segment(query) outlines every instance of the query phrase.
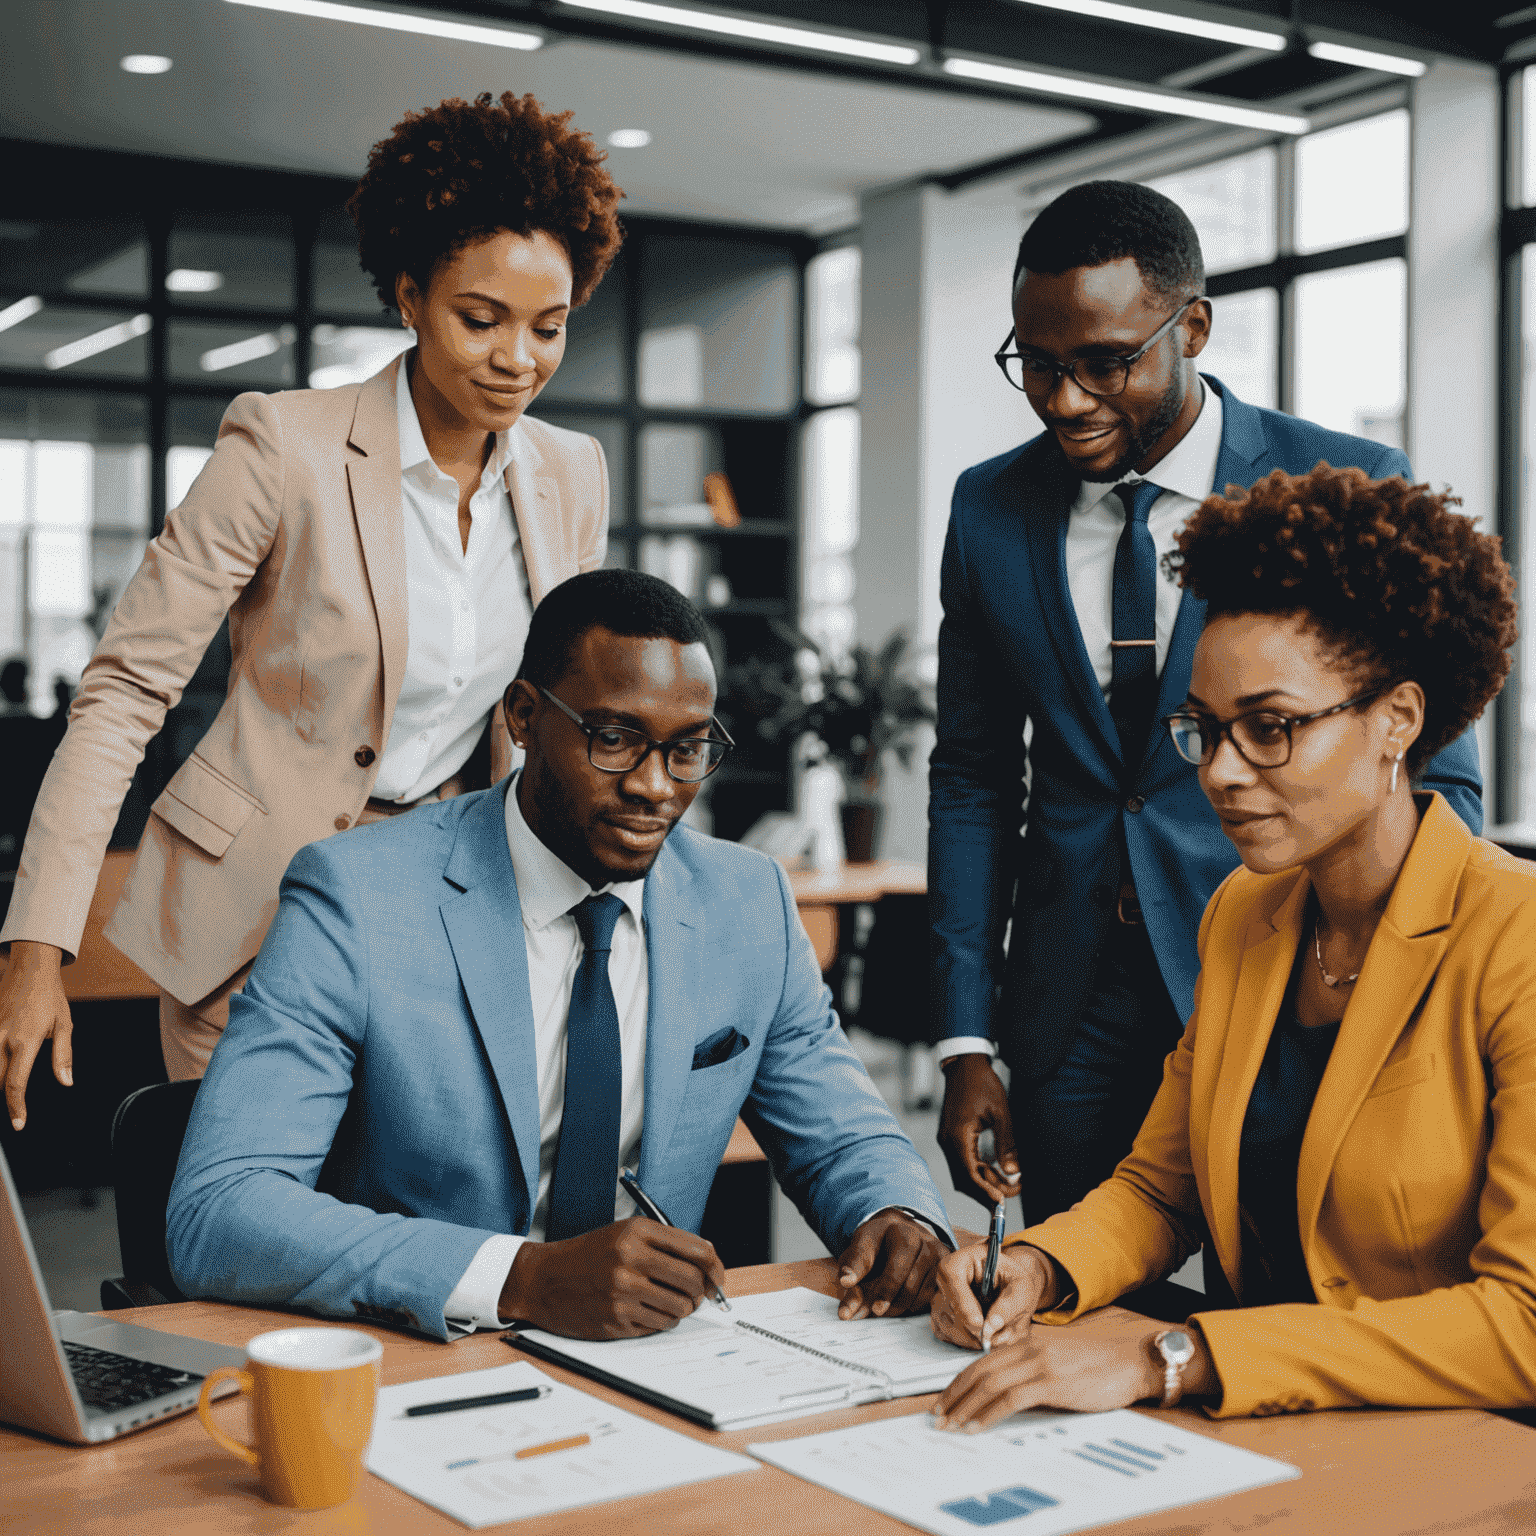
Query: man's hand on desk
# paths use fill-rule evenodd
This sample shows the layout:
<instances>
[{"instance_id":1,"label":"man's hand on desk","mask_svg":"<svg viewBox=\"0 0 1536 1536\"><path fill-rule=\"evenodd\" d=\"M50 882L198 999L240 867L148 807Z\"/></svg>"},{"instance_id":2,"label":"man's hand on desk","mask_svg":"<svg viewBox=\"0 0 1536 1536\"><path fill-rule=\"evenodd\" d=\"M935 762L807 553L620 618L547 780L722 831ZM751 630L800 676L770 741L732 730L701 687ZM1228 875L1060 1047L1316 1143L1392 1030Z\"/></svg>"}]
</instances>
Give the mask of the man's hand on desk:
<instances>
[{"instance_id":1,"label":"man's hand on desk","mask_svg":"<svg viewBox=\"0 0 1536 1536\"><path fill-rule=\"evenodd\" d=\"M898 1210L881 1211L860 1226L839 1261L839 1281L843 1288L838 1315L845 1320L857 1320L866 1316L897 1316L924 1309L934 1297L939 1262L950 1252L944 1243L924 1226Z\"/></svg>"},{"instance_id":2,"label":"man's hand on desk","mask_svg":"<svg viewBox=\"0 0 1536 1536\"><path fill-rule=\"evenodd\" d=\"M637 1215L578 1237L554 1242L525 1242L520 1246L502 1289L498 1310L501 1318L529 1323L567 1337L599 1339L634 1337L669 1329L691 1314L713 1287L724 1283L725 1272L711 1244L686 1230L663 1226Z\"/></svg>"},{"instance_id":3,"label":"man's hand on desk","mask_svg":"<svg viewBox=\"0 0 1536 1536\"><path fill-rule=\"evenodd\" d=\"M1019 1194L1019 1168L1015 1153L1013 1129L1006 1093L987 1053L968 1053L943 1062L946 1084L938 1135L955 1189L988 1207ZM990 1129L993 1135L995 1167L983 1160L978 1142L982 1131Z\"/></svg>"}]
</instances>

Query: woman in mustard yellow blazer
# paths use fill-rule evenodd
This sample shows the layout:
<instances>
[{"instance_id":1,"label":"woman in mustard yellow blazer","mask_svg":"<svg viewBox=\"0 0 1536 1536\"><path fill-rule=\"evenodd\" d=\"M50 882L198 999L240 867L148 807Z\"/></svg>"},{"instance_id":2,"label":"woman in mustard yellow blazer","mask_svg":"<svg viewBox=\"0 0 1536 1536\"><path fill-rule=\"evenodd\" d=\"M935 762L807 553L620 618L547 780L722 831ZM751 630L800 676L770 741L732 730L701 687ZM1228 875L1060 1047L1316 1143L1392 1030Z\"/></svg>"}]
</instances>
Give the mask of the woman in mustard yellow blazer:
<instances>
[{"instance_id":1,"label":"woman in mustard yellow blazer","mask_svg":"<svg viewBox=\"0 0 1536 1536\"><path fill-rule=\"evenodd\" d=\"M412 350L361 385L240 396L227 411L210 461L148 549L90 663L32 817L1 942L12 955L0 988L0 1063L9 1117L21 1128L28 1071L51 1036L54 1075L71 1081L70 1017L59 969L77 950L105 849L136 765L227 615L233 655L227 697L211 728L156 802L107 936L161 986L161 1040L171 1077L200 1076L275 911L281 874L299 847L371 818L492 782L509 770L511 751L498 701L517 665L531 609L552 586L603 563L608 523L608 477L597 441L523 416L562 360L569 312L589 299L620 245L616 188L592 139L534 101L505 93L410 114L376 147L352 203L363 267L417 338Z\"/></svg>"},{"instance_id":2,"label":"woman in mustard yellow blazer","mask_svg":"<svg viewBox=\"0 0 1536 1536\"><path fill-rule=\"evenodd\" d=\"M1302 478L1275 472L1236 499L1210 498L1179 537L1183 584L1209 604L1186 705L1168 724L1244 861L1208 904L1199 937L1202 966L1193 1013L1130 1156L1078 1206L1016 1236L1002 1258L1003 1290L984 1320L971 1291L985 1250L966 1249L945 1260L932 1320L939 1335L991 1351L959 1377L938 1404L947 1427L984 1426L1031 1405L1095 1410L1198 1393L1220 1417L1369 1405L1501 1408L1536 1404L1536 867L1471 836L1441 798L1411 791L1413 770L1479 716L1505 679L1516 634L1511 576L1493 540L1423 487L1322 466ZM1185 1329L1110 1343L1051 1328L1173 1272L1200 1244L1205 1229L1237 1306L1195 1314Z\"/></svg>"}]
</instances>

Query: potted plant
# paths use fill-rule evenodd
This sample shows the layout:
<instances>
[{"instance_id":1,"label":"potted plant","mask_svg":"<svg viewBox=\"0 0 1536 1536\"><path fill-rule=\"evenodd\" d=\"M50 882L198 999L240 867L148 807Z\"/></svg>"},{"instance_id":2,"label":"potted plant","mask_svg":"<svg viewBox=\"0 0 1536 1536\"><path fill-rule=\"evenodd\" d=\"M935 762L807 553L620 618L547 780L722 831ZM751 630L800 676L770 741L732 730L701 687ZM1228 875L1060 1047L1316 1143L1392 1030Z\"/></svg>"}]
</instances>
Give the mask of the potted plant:
<instances>
[{"instance_id":1,"label":"potted plant","mask_svg":"<svg viewBox=\"0 0 1536 1536\"><path fill-rule=\"evenodd\" d=\"M834 656L796 627L774 620L773 630L794 649L789 659L775 663L754 658L730 671L728 682L735 716L756 721L757 734L771 742L808 738L808 763L835 765L844 781L844 802L841 808L846 855L851 862L867 861L874 856L882 808L878 795L884 753L893 751L904 768L911 765L917 727L936 720L931 686L911 674L908 633L896 629L876 651L855 643L846 654Z\"/></svg>"}]
</instances>

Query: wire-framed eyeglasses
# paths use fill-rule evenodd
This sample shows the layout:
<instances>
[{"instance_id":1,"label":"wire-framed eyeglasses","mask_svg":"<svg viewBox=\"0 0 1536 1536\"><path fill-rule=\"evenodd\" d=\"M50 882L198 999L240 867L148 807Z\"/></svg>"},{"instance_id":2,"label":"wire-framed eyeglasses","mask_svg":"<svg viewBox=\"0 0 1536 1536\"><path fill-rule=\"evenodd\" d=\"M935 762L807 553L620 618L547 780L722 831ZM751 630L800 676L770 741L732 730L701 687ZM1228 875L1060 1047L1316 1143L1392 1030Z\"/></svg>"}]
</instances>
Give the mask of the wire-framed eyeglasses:
<instances>
[{"instance_id":1,"label":"wire-framed eyeglasses","mask_svg":"<svg viewBox=\"0 0 1536 1536\"><path fill-rule=\"evenodd\" d=\"M1130 356L1090 356L1062 364L1039 353L1008 350L1016 339L1016 328L1012 328L994 359L1011 386L1027 394L1042 395L1051 393L1063 376L1070 375L1079 388L1096 397L1112 397L1124 392L1132 368L1173 328L1189 307L1206 296L1197 295L1184 303Z\"/></svg>"},{"instance_id":2,"label":"wire-framed eyeglasses","mask_svg":"<svg viewBox=\"0 0 1536 1536\"><path fill-rule=\"evenodd\" d=\"M603 773L624 774L637 770L653 751L660 751L667 774L678 783L701 782L716 770L735 744L718 721L711 717L710 726L724 738L676 738L666 741L651 740L637 730L613 724L590 725L546 688L541 687L540 692L570 719L587 737L589 763Z\"/></svg>"},{"instance_id":3,"label":"wire-framed eyeglasses","mask_svg":"<svg viewBox=\"0 0 1536 1536\"><path fill-rule=\"evenodd\" d=\"M1185 760L1199 767L1212 762L1223 737L1229 739L1240 756L1253 767L1263 769L1284 766L1291 756L1293 734L1296 729L1376 700L1384 690L1378 689L1354 697L1326 709L1297 717L1268 710L1247 711L1227 721L1196 711L1185 709L1163 717L1177 751Z\"/></svg>"}]
</instances>

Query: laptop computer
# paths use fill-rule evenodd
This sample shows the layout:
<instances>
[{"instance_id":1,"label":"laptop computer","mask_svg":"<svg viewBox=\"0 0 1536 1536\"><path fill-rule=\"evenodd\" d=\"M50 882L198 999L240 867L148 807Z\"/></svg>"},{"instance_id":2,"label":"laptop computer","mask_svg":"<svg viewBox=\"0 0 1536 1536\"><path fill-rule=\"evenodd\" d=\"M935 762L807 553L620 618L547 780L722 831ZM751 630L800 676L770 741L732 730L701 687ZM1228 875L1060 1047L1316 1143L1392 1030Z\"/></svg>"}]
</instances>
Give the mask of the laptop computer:
<instances>
[{"instance_id":1,"label":"laptop computer","mask_svg":"<svg viewBox=\"0 0 1536 1536\"><path fill-rule=\"evenodd\" d=\"M243 1365L246 1351L72 1310L52 1312L6 1157L0 1149L0 1176L5 1196L0 1203L0 1421L76 1443L98 1443L195 1407L204 1376L220 1365ZM233 1382L221 1385L220 1396L236 1389Z\"/></svg>"}]
</instances>

